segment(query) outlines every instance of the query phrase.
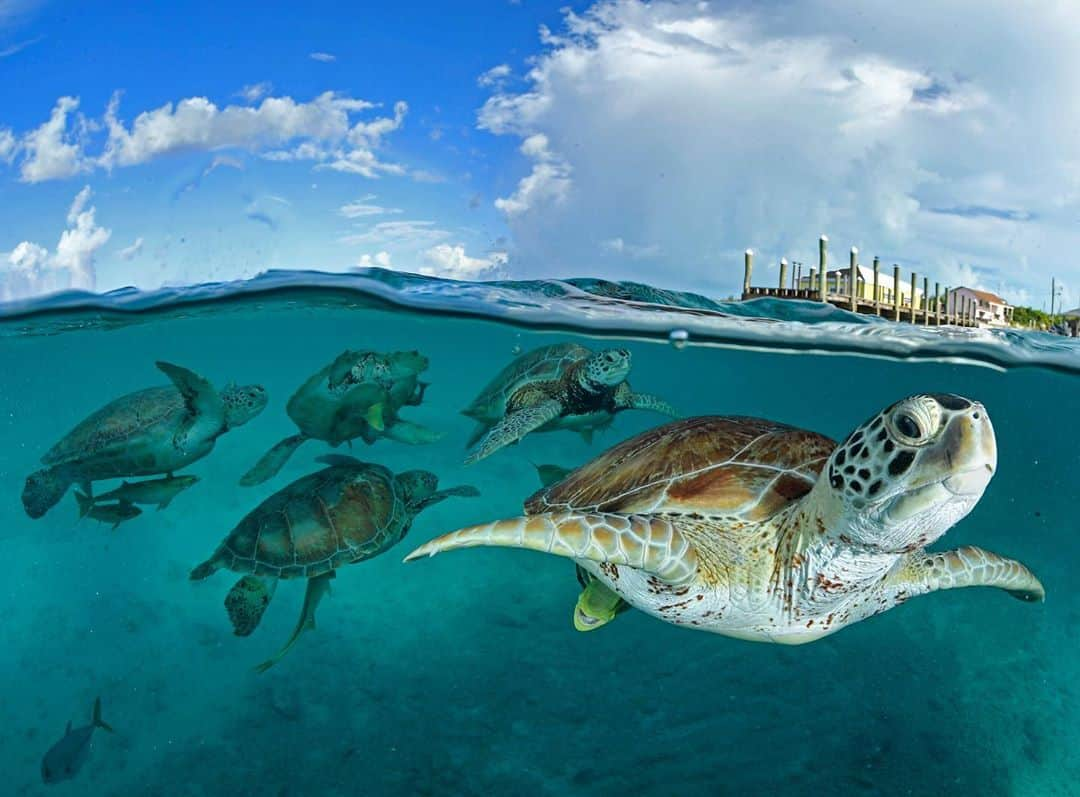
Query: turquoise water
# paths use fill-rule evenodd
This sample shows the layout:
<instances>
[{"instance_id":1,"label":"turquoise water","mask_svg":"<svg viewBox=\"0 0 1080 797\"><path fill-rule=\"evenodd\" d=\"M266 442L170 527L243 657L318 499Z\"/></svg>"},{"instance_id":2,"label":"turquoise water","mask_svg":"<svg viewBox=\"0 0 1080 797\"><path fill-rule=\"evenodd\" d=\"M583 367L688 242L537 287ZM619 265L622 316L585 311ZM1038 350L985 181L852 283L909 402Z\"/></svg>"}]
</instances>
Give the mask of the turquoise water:
<instances>
[{"instance_id":1,"label":"turquoise water","mask_svg":"<svg viewBox=\"0 0 1080 797\"><path fill-rule=\"evenodd\" d=\"M85 725L96 695L116 735L96 734L91 757L75 779L48 789L67 794L492 795L759 794L1070 795L1080 782L1080 599L1075 590L1080 350L1051 337L925 330L877 323L809 305L766 303L726 306L695 297L594 284L463 286L373 273L352 279L278 274L254 283L99 298L72 296L5 308L0 337L5 378L0 384L0 526L5 562L0 744L9 794L39 794L41 757L70 720ZM537 434L467 469L461 464L472 422L457 413L515 353L563 340L600 348L614 341L633 352L633 387L662 395L686 414L753 414L839 437L903 395L951 391L983 402L996 427L1000 467L979 505L935 547L976 544L1025 562L1047 587L1045 604L1025 604L987 588L936 592L801 648L758 644L677 628L632 610L593 634L576 633L570 617L579 589L569 561L522 551L482 548L405 566L400 559L418 544L461 525L514 515L539 484L532 463L576 465L664 419L644 412L624 412L590 446L571 432ZM275 478L252 489L236 482L268 447L295 431L283 407L299 383L347 349L418 349L430 358L426 400L402 415L446 433L441 442L417 448L384 439L350 453L398 471L421 466L438 474L443 485L475 484L480 498L447 500L421 513L405 541L381 557L342 568L319 612L318 627L270 672L252 671L288 637L301 606L302 583L282 582L259 628L248 638L233 636L221 602L235 578L224 572L194 584L187 577L249 509L289 482L316 469L327 444L307 442ZM92 411L120 395L165 382L152 363L161 359L185 365L216 384L261 382L271 397L265 413L220 438L213 453L184 470L202 480L159 513L152 508L116 529L78 517L71 493L40 521L27 518L19 501L24 480L54 441ZM689 346L668 343L672 330L687 330Z\"/></svg>"}]
</instances>

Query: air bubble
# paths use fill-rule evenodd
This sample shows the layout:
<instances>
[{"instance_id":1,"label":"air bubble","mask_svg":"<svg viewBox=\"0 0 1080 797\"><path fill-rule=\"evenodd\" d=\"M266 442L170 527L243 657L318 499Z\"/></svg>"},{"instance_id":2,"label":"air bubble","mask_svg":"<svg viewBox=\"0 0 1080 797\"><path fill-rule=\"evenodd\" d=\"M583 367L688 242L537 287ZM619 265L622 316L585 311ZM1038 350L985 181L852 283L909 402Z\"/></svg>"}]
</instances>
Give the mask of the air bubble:
<instances>
[{"instance_id":1,"label":"air bubble","mask_svg":"<svg viewBox=\"0 0 1080 797\"><path fill-rule=\"evenodd\" d=\"M689 340L689 332L684 329L675 329L670 332L669 337L669 341L673 347L680 350L686 347Z\"/></svg>"}]
</instances>

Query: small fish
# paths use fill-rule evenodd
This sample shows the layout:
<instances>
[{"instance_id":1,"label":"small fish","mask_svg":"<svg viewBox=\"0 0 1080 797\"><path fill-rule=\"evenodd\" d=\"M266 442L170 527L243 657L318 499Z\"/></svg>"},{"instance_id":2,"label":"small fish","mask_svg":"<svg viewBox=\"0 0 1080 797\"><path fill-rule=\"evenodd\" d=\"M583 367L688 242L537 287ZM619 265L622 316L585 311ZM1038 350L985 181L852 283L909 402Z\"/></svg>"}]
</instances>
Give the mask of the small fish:
<instances>
[{"instance_id":1,"label":"small fish","mask_svg":"<svg viewBox=\"0 0 1080 797\"><path fill-rule=\"evenodd\" d=\"M133 482L124 481L121 486L107 493L93 497L94 504L112 500L122 503L149 505L156 505L158 510L164 509L181 492L189 488L199 481L199 477L192 475L183 475L179 476L169 476L157 479Z\"/></svg>"},{"instance_id":2,"label":"small fish","mask_svg":"<svg viewBox=\"0 0 1080 797\"><path fill-rule=\"evenodd\" d=\"M79 507L80 517L89 517L107 523L111 523L113 531L123 522L138 516L143 512L136 506L129 502L108 503L104 504L94 503L95 499L77 490L75 494Z\"/></svg>"},{"instance_id":3,"label":"small fish","mask_svg":"<svg viewBox=\"0 0 1080 797\"><path fill-rule=\"evenodd\" d=\"M64 736L49 749L42 760L41 773L44 784L52 784L73 778L86 762L90 752L93 733L97 727L111 733L115 731L101 719L101 702L99 697L94 704L91 724L73 729L70 720L67 725Z\"/></svg>"},{"instance_id":4,"label":"small fish","mask_svg":"<svg viewBox=\"0 0 1080 797\"><path fill-rule=\"evenodd\" d=\"M548 487L560 481L568 475L573 469L551 464L544 464L538 465L534 464L542 486Z\"/></svg>"}]
</instances>

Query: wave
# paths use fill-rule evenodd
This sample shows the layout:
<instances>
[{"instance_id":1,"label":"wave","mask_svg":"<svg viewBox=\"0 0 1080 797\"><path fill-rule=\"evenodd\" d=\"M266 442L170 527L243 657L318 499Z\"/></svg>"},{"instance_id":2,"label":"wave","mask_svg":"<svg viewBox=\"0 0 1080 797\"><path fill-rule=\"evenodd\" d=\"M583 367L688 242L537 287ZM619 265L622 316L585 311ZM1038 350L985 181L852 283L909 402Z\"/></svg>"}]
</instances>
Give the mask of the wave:
<instances>
[{"instance_id":1,"label":"wave","mask_svg":"<svg viewBox=\"0 0 1080 797\"><path fill-rule=\"evenodd\" d=\"M0 337L59 334L72 331L115 327L167 318L251 311L277 312L303 306L388 310L479 319L537 329L564 330L594 336L670 341L677 345L700 345L957 362L1000 368L1039 367L1080 374L1080 340L1019 330L925 327L857 314L816 302L762 298L745 302L719 301L693 293L671 291L639 283L580 278L563 280L462 282L380 269L365 269L343 274L312 271L269 271L251 279L163 288L151 291L126 288L105 293L66 292L0 304Z\"/></svg>"}]
</instances>

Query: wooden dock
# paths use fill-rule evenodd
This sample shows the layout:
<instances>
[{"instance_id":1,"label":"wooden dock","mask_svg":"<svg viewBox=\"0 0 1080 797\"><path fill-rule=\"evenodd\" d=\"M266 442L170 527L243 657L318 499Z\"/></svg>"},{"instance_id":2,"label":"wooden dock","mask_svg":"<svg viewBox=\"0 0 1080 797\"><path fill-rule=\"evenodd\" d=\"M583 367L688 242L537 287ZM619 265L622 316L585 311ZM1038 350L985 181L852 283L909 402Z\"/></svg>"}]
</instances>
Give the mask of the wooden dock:
<instances>
[{"instance_id":1,"label":"wooden dock","mask_svg":"<svg viewBox=\"0 0 1080 797\"><path fill-rule=\"evenodd\" d=\"M792 269L790 282L787 259L781 259L778 285L774 287L753 286L751 282L753 263L752 249L745 252L742 300L766 297L821 302L852 312L883 317L894 321L933 326L977 327L976 306L964 297L952 295L949 286L942 291L939 283L934 282L934 291L931 296L929 279L923 276L920 296L918 275L912 271L909 284L901 281L900 267L894 264L891 275L882 275L879 258L874 257L872 280L863 274L863 268L858 263L858 249L852 246L849 267L829 272L827 264L827 236L821 236L819 243L819 262L817 270L811 269L806 277Z\"/></svg>"}]
</instances>

